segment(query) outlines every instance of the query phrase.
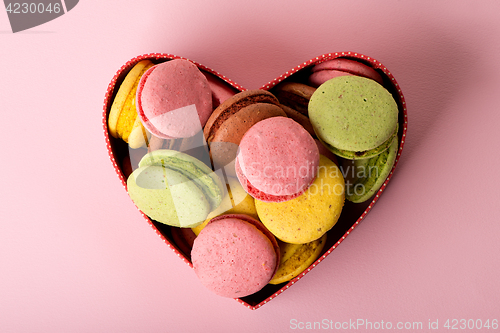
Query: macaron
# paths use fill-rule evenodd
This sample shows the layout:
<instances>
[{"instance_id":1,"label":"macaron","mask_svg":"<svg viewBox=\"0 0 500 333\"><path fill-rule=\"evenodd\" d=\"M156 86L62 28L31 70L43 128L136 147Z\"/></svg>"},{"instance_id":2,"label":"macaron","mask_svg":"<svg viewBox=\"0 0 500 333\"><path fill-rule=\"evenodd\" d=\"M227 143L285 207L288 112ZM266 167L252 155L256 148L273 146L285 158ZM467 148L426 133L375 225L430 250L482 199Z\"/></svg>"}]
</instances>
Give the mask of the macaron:
<instances>
[{"instance_id":1,"label":"macaron","mask_svg":"<svg viewBox=\"0 0 500 333\"><path fill-rule=\"evenodd\" d=\"M150 60L142 60L137 63L127 74L120 86L111 106L108 118L108 126L110 134L115 138L120 138L129 144L130 148L134 149L146 146L149 138L150 134L143 126L137 115L135 103L136 92L140 79L146 71L154 65Z\"/></svg>"},{"instance_id":2,"label":"macaron","mask_svg":"<svg viewBox=\"0 0 500 333\"><path fill-rule=\"evenodd\" d=\"M158 137L166 139L190 137L201 131L212 111L212 92L206 77L201 72L196 65L185 59L175 59L154 66L145 72L139 83L136 99L137 112L145 128Z\"/></svg>"},{"instance_id":3,"label":"macaron","mask_svg":"<svg viewBox=\"0 0 500 333\"><path fill-rule=\"evenodd\" d=\"M224 187L218 175L209 167L204 163L196 158L185 153L177 151L165 149L161 149L145 154L138 164L139 168L155 165L163 166L174 171L181 173L197 185L202 190L210 204L212 210L217 208L221 203L224 193Z\"/></svg>"},{"instance_id":4,"label":"macaron","mask_svg":"<svg viewBox=\"0 0 500 333\"><path fill-rule=\"evenodd\" d=\"M333 78L343 76L351 76L355 75L350 73L338 70L322 70L320 71L314 72L309 76L308 81L309 84L314 87L318 87L325 82Z\"/></svg>"},{"instance_id":5,"label":"macaron","mask_svg":"<svg viewBox=\"0 0 500 333\"><path fill-rule=\"evenodd\" d=\"M278 100L269 92L262 90L248 90L239 93L225 100L222 104L217 107L209 118L204 129L204 135L210 149L210 153L215 169L220 169L226 167L226 172L231 176L235 176L234 163L241 139L248 129L258 122L271 117L282 116L286 117L286 114L278 104Z\"/></svg>"},{"instance_id":6,"label":"macaron","mask_svg":"<svg viewBox=\"0 0 500 333\"><path fill-rule=\"evenodd\" d=\"M358 76L341 76L327 81L317 88L309 102L309 117L318 138L330 150L338 156L348 159L359 159L372 157L377 155L388 148L397 134L398 128L398 107L392 95L382 86L373 80Z\"/></svg>"},{"instance_id":7,"label":"macaron","mask_svg":"<svg viewBox=\"0 0 500 333\"><path fill-rule=\"evenodd\" d=\"M304 127L311 135L311 136L316 137L313 127L308 117L302 113L299 112L292 108L282 104L280 106L283 110L285 112L286 116L294 120Z\"/></svg>"},{"instance_id":8,"label":"macaron","mask_svg":"<svg viewBox=\"0 0 500 333\"><path fill-rule=\"evenodd\" d=\"M215 209L221 202L223 195L222 183L216 174L207 166L195 158L179 152L166 150L157 150L144 156L139 163L139 167L127 178L127 190L130 197L137 207L150 218L161 223L173 226L190 228L202 223L207 217L211 210Z\"/></svg>"},{"instance_id":9,"label":"macaron","mask_svg":"<svg viewBox=\"0 0 500 333\"><path fill-rule=\"evenodd\" d=\"M302 244L311 242L320 238L336 224L341 214L345 198L345 183L342 173L335 163L324 156L320 154L320 158L317 177L305 192L296 198L283 202L266 202L255 199L255 205L259 218L266 227L279 239L284 242L295 244Z\"/></svg>"},{"instance_id":10,"label":"macaron","mask_svg":"<svg viewBox=\"0 0 500 333\"><path fill-rule=\"evenodd\" d=\"M319 153L317 145L311 135L298 123L288 117L273 117L261 121L252 126L245 134L240 143L240 148L235 161L235 168L238 179L247 193L256 199L268 202L278 202L290 200L302 194L316 178L319 161Z\"/></svg>"},{"instance_id":11,"label":"macaron","mask_svg":"<svg viewBox=\"0 0 500 333\"><path fill-rule=\"evenodd\" d=\"M212 92L212 107L215 108L219 106L223 102L237 93L238 93L238 90L220 78L215 75L208 72L203 71L203 73L207 79L209 85Z\"/></svg>"},{"instance_id":12,"label":"macaron","mask_svg":"<svg viewBox=\"0 0 500 333\"><path fill-rule=\"evenodd\" d=\"M309 82L312 86L317 87L333 77L354 75L369 78L377 82L382 85L383 81L382 77L374 68L355 60L343 58L337 58L331 60L325 61L312 67L312 72L309 78Z\"/></svg>"},{"instance_id":13,"label":"macaron","mask_svg":"<svg viewBox=\"0 0 500 333\"><path fill-rule=\"evenodd\" d=\"M280 264L276 273L269 283L272 284L278 284L292 280L294 278L300 274L312 264L318 257L323 249L326 242L327 234L325 234L317 240L303 244L292 244L278 241L280 248Z\"/></svg>"},{"instance_id":14,"label":"macaron","mask_svg":"<svg viewBox=\"0 0 500 333\"><path fill-rule=\"evenodd\" d=\"M192 181L180 173L160 165L154 165L137 168L127 179L127 190L130 197L138 208L151 219L168 225L180 227L193 227L203 222L209 213L211 208L202 190Z\"/></svg>"},{"instance_id":15,"label":"macaron","mask_svg":"<svg viewBox=\"0 0 500 333\"><path fill-rule=\"evenodd\" d=\"M273 89L273 93L276 95L281 104L285 105L307 116L308 112L308 104L310 99L316 88L310 86L302 83L296 82L292 82L288 81L279 84Z\"/></svg>"},{"instance_id":16,"label":"macaron","mask_svg":"<svg viewBox=\"0 0 500 333\"><path fill-rule=\"evenodd\" d=\"M355 203L360 203L368 200L378 191L388 176L395 162L398 149L398 139L395 137L389 148L377 156L368 159L354 160L346 160L343 166L346 180L346 199Z\"/></svg>"},{"instance_id":17,"label":"macaron","mask_svg":"<svg viewBox=\"0 0 500 333\"><path fill-rule=\"evenodd\" d=\"M261 290L273 277L279 265L280 250L275 237L258 221L246 215L240 214L221 215L211 220L195 239L191 253L191 258L194 270L201 283L208 289L220 296L232 298L239 298L247 296Z\"/></svg>"}]
</instances>

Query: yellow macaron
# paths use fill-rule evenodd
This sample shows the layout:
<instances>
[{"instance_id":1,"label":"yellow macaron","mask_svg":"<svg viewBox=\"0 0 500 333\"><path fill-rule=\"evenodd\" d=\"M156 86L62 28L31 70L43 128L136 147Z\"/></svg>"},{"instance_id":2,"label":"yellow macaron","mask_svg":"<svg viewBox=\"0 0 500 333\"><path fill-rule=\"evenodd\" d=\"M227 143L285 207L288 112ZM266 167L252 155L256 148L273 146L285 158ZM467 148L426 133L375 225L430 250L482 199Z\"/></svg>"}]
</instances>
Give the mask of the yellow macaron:
<instances>
[{"instance_id":1,"label":"yellow macaron","mask_svg":"<svg viewBox=\"0 0 500 333\"><path fill-rule=\"evenodd\" d=\"M279 239L285 242L295 244L304 244L319 239L336 224L342 210L345 199L345 184L343 175L337 165L325 156L320 155L320 159L317 176L315 180L303 194L294 199L282 202L264 202L259 200L255 200L255 205L259 218L268 229Z\"/></svg>"},{"instance_id":2,"label":"yellow macaron","mask_svg":"<svg viewBox=\"0 0 500 333\"><path fill-rule=\"evenodd\" d=\"M129 144L131 148L138 148L146 146L149 138L150 134L144 127L137 116L135 104L135 98L137 87L141 77L148 69L154 65L150 60L142 60L133 67L122 82L111 107L108 119L108 125L110 133L113 137L122 139Z\"/></svg>"},{"instance_id":3,"label":"yellow macaron","mask_svg":"<svg viewBox=\"0 0 500 333\"><path fill-rule=\"evenodd\" d=\"M280 264L277 271L272 279L269 283L272 284L278 284L289 281L300 274L316 260L323 249L326 242L327 235L325 234L320 238L311 242L303 244L292 244L279 241L278 243L280 248Z\"/></svg>"}]
</instances>

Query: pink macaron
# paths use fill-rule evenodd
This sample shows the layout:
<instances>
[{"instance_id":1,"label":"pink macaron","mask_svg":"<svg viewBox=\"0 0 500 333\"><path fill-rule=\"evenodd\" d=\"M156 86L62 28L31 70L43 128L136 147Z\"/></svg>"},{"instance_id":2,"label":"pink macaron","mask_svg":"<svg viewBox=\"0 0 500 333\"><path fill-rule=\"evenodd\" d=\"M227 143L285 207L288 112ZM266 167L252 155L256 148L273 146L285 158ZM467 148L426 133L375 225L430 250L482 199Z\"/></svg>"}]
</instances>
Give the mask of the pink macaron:
<instances>
[{"instance_id":1,"label":"pink macaron","mask_svg":"<svg viewBox=\"0 0 500 333\"><path fill-rule=\"evenodd\" d=\"M309 82L312 86L317 87L332 78L340 76L351 75L361 76L372 79L381 84L383 84L383 80L380 74L373 68L360 62L354 60L343 58L338 58L326 61L313 66L311 70L312 72L309 78Z\"/></svg>"},{"instance_id":2,"label":"pink macaron","mask_svg":"<svg viewBox=\"0 0 500 333\"><path fill-rule=\"evenodd\" d=\"M281 202L293 199L303 193L316 178L319 161L319 153L318 148L312 136L298 122L286 117L273 117L261 121L252 126L245 134L241 140L238 153L235 162L236 174L244 189L254 198L266 202Z\"/></svg>"},{"instance_id":3,"label":"pink macaron","mask_svg":"<svg viewBox=\"0 0 500 333\"><path fill-rule=\"evenodd\" d=\"M154 66L144 73L139 83L136 95L136 106L138 114L145 128L158 137L166 139L191 137L201 131L212 111L212 93L207 79L192 62L182 59L175 59Z\"/></svg>"},{"instance_id":4,"label":"pink macaron","mask_svg":"<svg viewBox=\"0 0 500 333\"><path fill-rule=\"evenodd\" d=\"M262 289L272 279L279 265L280 257L279 246L274 236L266 229L262 223L247 215L241 214L229 214L216 217L210 221L195 239L191 253L191 258L195 273L205 287L218 295L233 298L238 298L250 295Z\"/></svg>"},{"instance_id":5,"label":"pink macaron","mask_svg":"<svg viewBox=\"0 0 500 333\"><path fill-rule=\"evenodd\" d=\"M223 102L234 95L240 91L233 87L229 84L215 75L208 72L203 72L203 73L207 79L212 92L212 99L213 109L217 108Z\"/></svg>"}]
</instances>

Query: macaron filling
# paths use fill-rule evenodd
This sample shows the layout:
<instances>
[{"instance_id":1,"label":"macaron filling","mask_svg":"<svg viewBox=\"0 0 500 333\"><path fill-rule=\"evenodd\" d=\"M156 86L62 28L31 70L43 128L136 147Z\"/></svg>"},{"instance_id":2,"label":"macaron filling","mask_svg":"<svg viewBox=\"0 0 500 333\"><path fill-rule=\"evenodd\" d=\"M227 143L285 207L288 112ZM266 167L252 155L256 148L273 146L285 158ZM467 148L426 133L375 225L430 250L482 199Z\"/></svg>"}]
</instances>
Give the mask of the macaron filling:
<instances>
[{"instance_id":1,"label":"macaron filling","mask_svg":"<svg viewBox=\"0 0 500 333\"><path fill-rule=\"evenodd\" d=\"M253 186L243 174L239 165L238 161L236 159L235 167L237 176L242 186L247 193L254 198L264 202L282 202L291 200L303 194L306 190L314 181L313 178L310 183L304 186L302 190L296 193L288 195L274 195L266 193L260 190Z\"/></svg>"},{"instance_id":2,"label":"macaron filling","mask_svg":"<svg viewBox=\"0 0 500 333\"><path fill-rule=\"evenodd\" d=\"M383 80L380 74L373 68L369 66L355 60L348 59L342 58L338 58L323 62L313 66L312 70L313 74L323 71L341 71L349 75L349 74L354 75L366 77L376 81L380 84L383 84Z\"/></svg>"},{"instance_id":3,"label":"macaron filling","mask_svg":"<svg viewBox=\"0 0 500 333\"><path fill-rule=\"evenodd\" d=\"M379 189L389 174L395 162L398 148L398 141L396 137L387 150L376 156L368 159L356 160L347 166L352 167L352 170L346 170L346 199L355 203L360 203L365 201L372 197Z\"/></svg>"},{"instance_id":4,"label":"macaron filling","mask_svg":"<svg viewBox=\"0 0 500 333\"><path fill-rule=\"evenodd\" d=\"M273 104L278 105L278 99L270 93L264 90L249 90L237 94L226 100L216 108L208 120L204 129L205 140L210 144L217 132L220 126L235 114L244 108L253 104L258 103Z\"/></svg>"},{"instance_id":5,"label":"macaron filling","mask_svg":"<svg viewBox=\"0 0 500 333\"><path fill-rule=\"evenodd\" d=\"M338 156L348 159L354 160L361 159L365 159L374 157L387 150L397 136L399 125L397 125L395 130L393 134L382 144L372 149L364 151L354 151L342 150L335 147L325 142L320 139L321 143L326 147L333 153Z\"/></svg>"}]
</instances>

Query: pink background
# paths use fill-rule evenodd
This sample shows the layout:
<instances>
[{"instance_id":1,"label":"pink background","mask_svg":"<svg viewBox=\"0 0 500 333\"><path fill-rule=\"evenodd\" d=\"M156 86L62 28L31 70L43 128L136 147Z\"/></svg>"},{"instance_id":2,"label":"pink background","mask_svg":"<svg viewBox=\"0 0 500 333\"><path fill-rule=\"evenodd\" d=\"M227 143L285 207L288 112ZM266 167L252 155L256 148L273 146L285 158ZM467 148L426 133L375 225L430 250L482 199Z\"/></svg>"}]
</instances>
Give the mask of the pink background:
<instances>
[{"instance_id":1,"label":"pink background","mask_svg":"<svg viewBox=\"0 0 500 333\"><path fill-rule=\"evenodd\" d=\"M72 11L55 20L23 32L12 34L4 8L0 8L0 97L2 114L0 184L0 332L278 332L301 331L295 324L316 321L390 323L423 322L423 332L437 319L441 332L447 319L500 320L500 287L499 158L500 2L496 0L438 1L282 1L112 1L82 0ZM107 154L101 123L102 102L108 84L119 67L134 56L151 52L165 52L183 56L217 70L247 88L256 88L314 56L335 51L357 51L379 60L396 76L406 98L409 117L407 140L396 173L378 203L359 226L328 258L290 289L260 309L252 312L233 300L220 298L205 290L189 267L177 258L142 218L119 182Z\"/></svg>"}]
</instances>

